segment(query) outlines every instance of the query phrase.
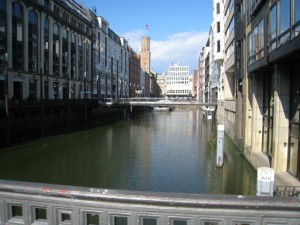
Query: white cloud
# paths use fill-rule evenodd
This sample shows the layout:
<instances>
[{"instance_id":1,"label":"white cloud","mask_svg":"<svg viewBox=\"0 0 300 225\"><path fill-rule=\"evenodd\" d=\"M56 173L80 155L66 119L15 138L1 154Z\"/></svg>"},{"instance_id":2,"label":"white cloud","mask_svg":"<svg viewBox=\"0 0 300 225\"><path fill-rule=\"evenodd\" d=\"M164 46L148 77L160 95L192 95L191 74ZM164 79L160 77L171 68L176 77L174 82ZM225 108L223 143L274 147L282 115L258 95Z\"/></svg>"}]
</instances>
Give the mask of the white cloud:
<instances>
[{"instance_id":1,"label":"white cloud","mask_svg":"<svg viewBox=\"0 0 300 225\"><path fill-rule=\"evenodd\" d=\"M151 40L151 67L154 71L159 72L166 72L168 68L172 62L184 66L190 66L190 74L193 69L197 69L197 63L199 55L202 49L205 45L208 37L208 32L202 32L190 31L188 32L178 33L168 36L165 40L161 41ZM137 31L125 33L122 36L126 38L129 42L131 46L135 51L140 52L141 38L143 36L147 36L146 31L142 30L137 30Z\"/></svg>"}]
</instances>

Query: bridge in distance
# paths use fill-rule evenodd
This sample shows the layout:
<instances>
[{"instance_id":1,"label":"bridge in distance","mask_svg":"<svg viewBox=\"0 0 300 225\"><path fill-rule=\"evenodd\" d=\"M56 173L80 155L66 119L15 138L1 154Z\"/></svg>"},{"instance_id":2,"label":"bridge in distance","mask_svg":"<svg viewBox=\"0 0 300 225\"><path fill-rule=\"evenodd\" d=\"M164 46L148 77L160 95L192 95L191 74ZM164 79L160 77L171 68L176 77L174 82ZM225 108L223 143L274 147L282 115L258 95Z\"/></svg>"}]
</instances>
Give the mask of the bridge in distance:
<instances>
[{"instance_id":1,"label":"bridge in distance","mask_svg":"<svg viewBox=\"0 0 300 225\"><path fill-rule=\"evenodd\" d=\"M107 106L206 106L213 106L213 107L217 106L217 102L209 102L203 103L205 102L200 102L199 100L190 98L180 98L176 99L176 98L172 99L158 98L118 98L120 99L107 98L104 104Z\"/></svg>"}]
</instances>

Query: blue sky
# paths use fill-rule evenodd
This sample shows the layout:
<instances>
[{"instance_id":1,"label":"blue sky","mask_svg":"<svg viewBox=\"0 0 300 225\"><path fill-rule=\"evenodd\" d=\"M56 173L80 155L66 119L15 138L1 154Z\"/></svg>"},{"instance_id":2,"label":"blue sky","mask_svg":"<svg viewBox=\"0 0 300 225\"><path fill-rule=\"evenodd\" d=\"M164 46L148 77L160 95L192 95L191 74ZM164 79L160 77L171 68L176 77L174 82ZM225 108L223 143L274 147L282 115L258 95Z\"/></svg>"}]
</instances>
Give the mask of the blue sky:
<instances>
[{"instance_id":1,"label":"blue sky","mask_svg":"<svg viewBox=\"0 0 300 225\"><path fill-rule=\"evenodd\" d=\"M140 41L142 36L149 36L151 39L151 69L157 72L166 72L169 66L172 62L184 66L190 66L190 74L193 69L197 69L197 61L202 48L205 45L212 20L212 0L189 0L183 1L175 0L152 0L148 1L136 0L78 0L77 2L84 5L89 8L96 7L98 16L101 16L108 21L110 28L120 36L126 38L131 46L137 53L140 52ZM149 30L145 29L148 24Z\"/></svg>"}]
</instances>

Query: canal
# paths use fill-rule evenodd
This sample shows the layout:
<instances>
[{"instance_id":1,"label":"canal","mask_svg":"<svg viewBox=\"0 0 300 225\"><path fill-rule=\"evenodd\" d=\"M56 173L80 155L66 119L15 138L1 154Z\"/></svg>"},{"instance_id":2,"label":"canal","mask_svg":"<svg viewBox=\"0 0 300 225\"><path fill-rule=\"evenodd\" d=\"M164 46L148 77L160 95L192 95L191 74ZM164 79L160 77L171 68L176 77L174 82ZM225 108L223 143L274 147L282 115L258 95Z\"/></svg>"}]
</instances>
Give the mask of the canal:
<instances>
[{"instance_id":1,"label":"canal","mask_svg":"<svg viewBox=\"0 0 300 225\"><path fill-rule=\"evenodd\" d=\"M205 124L202 120L202 111L194 108L190 109L186 108L168 112L157 112L145 113L133 119L122 120L110 125L104 126L89 130L42 139L15 147L0 153L0 179L4 179L37 182L115 189L168 192L178 192L185 193L255 195L256 190L256 172L249 164L225 135L225 147L224 168L216 168L216 153L215 140L207 142L207 129Z\"/></svg>"}]
</instances>

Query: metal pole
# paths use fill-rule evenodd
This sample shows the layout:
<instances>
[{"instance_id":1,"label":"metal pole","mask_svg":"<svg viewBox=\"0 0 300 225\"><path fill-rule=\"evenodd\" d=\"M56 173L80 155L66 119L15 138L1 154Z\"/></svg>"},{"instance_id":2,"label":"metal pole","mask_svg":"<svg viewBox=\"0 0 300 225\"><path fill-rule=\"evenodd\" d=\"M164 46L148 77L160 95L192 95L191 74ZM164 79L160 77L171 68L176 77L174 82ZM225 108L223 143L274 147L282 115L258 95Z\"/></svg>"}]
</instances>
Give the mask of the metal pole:
<instances>
[{"instance_id":1,"label":"metal pole","mask_svg":"<svg viewBox=\"0 0 300 225\"><path fill-rule=\"evenodd\" d=\"M40 70L40 98L41 114L41 128L42 138L44 135L44 114L43 99L43 82L42 78L43 80L42 73L42 63L41 61Z\"/></svg>"},{"instance_id":2,"label":"metal pole","mask_svg":"<svg viewBox=\"0 0 300 225\"><path fill-rule=\"evenodd\" d=\"M100 114L99 109L99 86L100 88L99 81L100 83L99 73L96 78L97 80L97 103L96 107L97 111L97 125L99 125L99 112Z\"/></svg>"},{"instance_id":3,"label":"metal pole","mask_svg":"<svg viewBox=\"0 0 300 225\"><path fill-rule=\"evenodd\" d=\"M8 71L8 53L5 53L5 70L6 74L5 91L5 108L7 120L7 145L10 146L11 144L11 124L10 113L9 96L9 88Z\"/></svg>"},{"instance_id":4,"label":"metal pole","mask_svg":"<svg viewBox=\"0 0 300 225\"><path fill-rule=\"evenodd\" d=\"M69 70L67 67L67 75L66 73L67 79L67 99L68 115L68 131L72 130L71 129L71 117L70 102L70 81L69 74Z\"/></svg>"},{"instance_id":5,"label":"metal pole","mask_svg":"<svg viewBox=\"0 0 300 225\"><path fill-rule=\"evenodd\" d=\"M85 119L84 117L85 121L85 129L87 129L87 97L86 82L86 72L84 72L84 112L85 116L84 114Z\"/></svg>"}]
</instances>

